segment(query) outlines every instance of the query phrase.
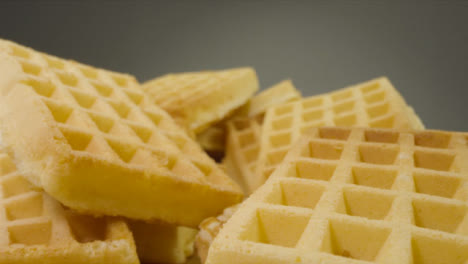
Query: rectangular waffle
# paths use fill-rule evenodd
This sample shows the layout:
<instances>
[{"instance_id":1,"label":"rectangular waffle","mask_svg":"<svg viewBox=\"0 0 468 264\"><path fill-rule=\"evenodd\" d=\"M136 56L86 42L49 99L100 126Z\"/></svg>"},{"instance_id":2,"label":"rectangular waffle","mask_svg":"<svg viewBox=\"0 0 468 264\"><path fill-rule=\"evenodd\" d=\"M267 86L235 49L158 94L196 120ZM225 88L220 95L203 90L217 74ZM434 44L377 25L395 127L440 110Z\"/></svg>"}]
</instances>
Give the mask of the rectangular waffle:
<instances>
[{"instance_id":1,"label":"rectangular waffle","mask_svg":"<svg viewBox=\"0 0 468 264\"><path fill-rule=\"evenodd\" d=\"M129 221L128 223L134 237L139 258L144 263L185 263L189 257L193 255L194 251L194 239L199 230L181 226L177 226L164 223L147 223L139 221Z\"/></svg>"},{"instance_id":2,"label":"rectangular waffle","mask_svg":"<svg viewBox=\"0 0 468 264\"><path fill-rule=\"evenodd\" d=\"M266 183L247 199L224 226L209 249L207 264L232 264L236 263L253 264L319 263L334 264L396 263L405 264L466 264L468 260L468 133L437 131L409 131L388 129L342 128L325 128L313 129L297 143Z\"/></svg>"},{"instance_id":3,"label":"rectangular waffle","mask_svg":"<svg viewBox=\"0 0 468 264\"><path fill-rule=\"evenodd\" d=\"M354 126L388 128L401 128L424 129L423 125L413 110L408 106L403 98L386 77L382 77L329 93L305 98L299 101L272 107L267 111L262 129L262 135L258 165L255 175L255 183L252 188L256 189L265 182L275 166L279 164L293 143L310 128L324 126Z\"/></svg>"},{"instance_id":4,"label":"rectangular waffle","mask_svg":"<svg viewBox=\"0 0 468 264\"><path fill-rule=\"evenodd\" d=\"M119 215L134 219L147 220L159 219L171 223L195 227L206 217L218 214L226 207L240 201L242 194L240 189L201 149L173 120L166 112L148 100L132 76L110 72L43 54L3 39L0 43L0 78L2 134L4 142L20 167L21 171L30 181L67 206L76 210L97 215Z\"/></svg>"},{"instance_id":5,"label":"rectangular waffle","mask_svg":"<svg viewBox=\"0 0 468 264\"><path fill-rule=\"evenodd\" d=\"M175 118L179 118L186 121L190 129L197 133L201 132L210 125L219 121L247 102L250 97L258 90L258 80L254 69L247 67L217 71L210 71L170 74L148 81L141 86L155 103L159 105Z\"/></svg>"},{"instance_id":6,"label":"rectangular waffle","mask_svg":"<svg viewBox=\"0 0 468 264\"><path fill-rule=\"evenodd\" d=\"M65 208L52 198L42 191L35 188L17 172L15 166L9 156L3 152L0 152L0 264L46 263L51 264L77 264L81 263L104 264L122 264L139 263L132 235L124 221L107 218L97 218L79 215Z\"/></svg>"}]
</instances>

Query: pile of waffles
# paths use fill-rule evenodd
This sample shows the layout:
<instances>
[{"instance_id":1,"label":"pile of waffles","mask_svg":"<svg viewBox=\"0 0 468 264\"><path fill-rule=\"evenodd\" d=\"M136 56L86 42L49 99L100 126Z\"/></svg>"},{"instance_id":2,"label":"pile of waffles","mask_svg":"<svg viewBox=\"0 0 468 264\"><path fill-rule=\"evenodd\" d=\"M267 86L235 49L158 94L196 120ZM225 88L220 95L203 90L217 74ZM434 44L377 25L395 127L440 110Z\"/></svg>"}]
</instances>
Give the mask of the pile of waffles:
<instances>
[{"instance_id":1,"label":"pile of waffles","mask_svg":"<svg viewBox=\"0 0 468 264\"><path fill-rule=\"evenodd\" d=\"M386 77L382 77L319 95L304 98L289 79L258 92L259 85L255 70L249 67L223 70L168 74L140 84L133 76L96 68L36 51L7 40L0 41L0 264L34 263L63 264L134 263L279 264L295 263L328 264L404 263L411 264L468 264L468 133L426 130L417 115Z\"/></svg>"}]
</instances>

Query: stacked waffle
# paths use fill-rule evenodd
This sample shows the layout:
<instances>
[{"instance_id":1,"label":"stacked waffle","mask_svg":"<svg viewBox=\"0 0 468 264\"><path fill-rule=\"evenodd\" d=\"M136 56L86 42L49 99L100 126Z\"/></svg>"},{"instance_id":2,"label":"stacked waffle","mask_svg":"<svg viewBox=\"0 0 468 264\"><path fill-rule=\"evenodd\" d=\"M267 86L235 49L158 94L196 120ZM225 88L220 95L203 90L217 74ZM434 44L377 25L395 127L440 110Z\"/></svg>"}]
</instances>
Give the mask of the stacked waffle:
<instances>
[{"instance_id":1,"label":"stacked waffle","mask_svg":"<svg viewBox=\"0 0 468 264\"><path fill-rule=\"evenodd\" d=\"M468 134L463 133L425 130L418 116L386 78L380 78L325 94L303 98L289 79L255 94L259 86L255 71L251 68L171 74L140 84L130 75L112 72L44 54L8 41L0 40L0 127L1 137L0 160L0 263L179 263L301 263L466 263L468 259L468 181ZM194 243L199 253L194 255Z\"/></svg>"}]
</instances>

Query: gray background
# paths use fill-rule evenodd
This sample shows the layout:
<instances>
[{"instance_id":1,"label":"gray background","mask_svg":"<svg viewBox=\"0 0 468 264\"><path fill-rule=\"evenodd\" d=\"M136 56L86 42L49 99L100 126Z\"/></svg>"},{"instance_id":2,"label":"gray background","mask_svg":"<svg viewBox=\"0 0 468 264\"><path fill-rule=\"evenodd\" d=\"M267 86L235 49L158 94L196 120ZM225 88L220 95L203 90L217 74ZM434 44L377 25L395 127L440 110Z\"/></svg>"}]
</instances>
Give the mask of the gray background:
<instances>
[{"instance_id":1,"label":"gray background","mask_svg":"<svg viewBox=\"0 0 468 264\"><path fill-rule=\"evenodd\" d=\"M10 39L42 51L101 67L133 74L141 81L170 72L191 71L206 69L219 69L247 65L256 67L262 88L267 87L285 78L291 78L304 95L315 95L384 75L388 76L395 86L416 110L428 128L468 131L467 113L468 25L468 2L459 1L415 2L339 1L150 1L93 1L75 2L26 1L4 2L0 3L0 37Z\"/></svg>"}]
</instances>

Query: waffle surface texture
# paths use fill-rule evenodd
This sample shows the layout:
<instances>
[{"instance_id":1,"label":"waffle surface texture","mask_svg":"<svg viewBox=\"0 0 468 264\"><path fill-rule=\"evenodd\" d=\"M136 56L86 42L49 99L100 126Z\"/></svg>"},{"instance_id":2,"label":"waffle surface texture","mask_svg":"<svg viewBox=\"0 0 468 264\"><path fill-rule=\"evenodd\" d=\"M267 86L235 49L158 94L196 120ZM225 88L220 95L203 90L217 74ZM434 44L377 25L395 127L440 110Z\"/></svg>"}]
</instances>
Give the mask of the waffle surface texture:
<instances>
[{"instance_id":1,"label":"waffle surface texture","mask_svg":"<svg viewBox=\"0 0 468 264\"><path fill-rule=\"evenodd\" d=\"M231 115L222 120L216 124L207 128L207 129L197 135L197 141L206 151L210 152L221 153L225 152L226 143L228 132L227 123L234 119L245 118L257 118L261 124L265 113L268 108L274 106L297 100L301 98L301 94L294 86L290 80L285 80L260 92L250 99L246 104L239 108Z\"/></svg>"},{"instance_id":2,"label":"waffle surface texture","mask_svg":"<svg viewBox=\"0 0 468 264\"><path fill-rule=\"evenodd\" d=\"M238 118L228 122L227 125L228 135L225 162L229 174L242 188L246 195L252 193L256 184L254 175L256 171L260 146L261 136L261 124L259 120L255 118Z\"/></svg>"},{"instance_id":3,"label":"waffle surface texture","mask_svg":"<svg viewBox=\"0 0 468 264\"><path fill-rule=\"evenodd\" d=\"M65 208L52 198L42 191L37 189L18 173L14 164L10 157L0 150L0 264L39 263L57 264L67 263L71 264L88 263L100 264L105 263L112 264L116 263L127 264L134 264L139 263L132 235L124 221L104 217L100 218L79 215Z\"/></svg>"},{"instance_id":4,"label":"waffle surface texture","mask_svg":"<svg viewBox=\"0 0 468 264\"><path fill-rule=\"evenodd\" d=\"M236 203L242 198L241 190L201 149L173 120L167 113L148 100L133 77L128 75L115 73L46 55L8 41L0 41L0 73L1 110L3 141L19 165L20 171L35 185L44 188L46 192L67 206L79 211L95 214L118 215L144 220L160 219L172 223L195 227L205 218L222 212L223 208Z\"/></svg>"},{"instance_id":5,"label":"waffle surface texture","mask_svg":"<svg viewBox=\"0 0 468 264\"><path fill-rule=\"evenodd\" d=\"M382 77L325 94L309 97L298 101L269 108L264 119L258 164L252 189L255 189L262 185L269 176L274 168L283 160L284 156L297 139L311 128L323 126L354 126L388 128L400 128L423 129L424 127L418 116L414 112L406 103L403 98L386 77Z\"/></svg>"},{"instance_id":6,"label":"waffle surface texture","mask_svg":"<svg viewBox=\"0 0 468 264\"><path fill-rule=\"evenodd\" d=\"M468 262L468 134L442 131L407 131L387 129L341 128L314 128L298 142L268 181L245 201L226 224L214 241L208 253L207 264L230 263L258 264L265 263L325 263L329 264L342 263L362 264L366 263L463 264Z\"/></svg>"},{"instance_id":7,"label":"waffle surface texture","mask_svg":"<svg viewBox=\"0 0 468 264\"><path fill-rule=\"evenodd\" d=\"M189 128L196 133L200 132L207 128L209 125L221 120L239 107L246 103L249 99L258 89L258 80L254 69L246 67L227 70L169 74L144 83L142 87L153 100L175 118L184 120Z\"/></svg>"}]
</instances>

